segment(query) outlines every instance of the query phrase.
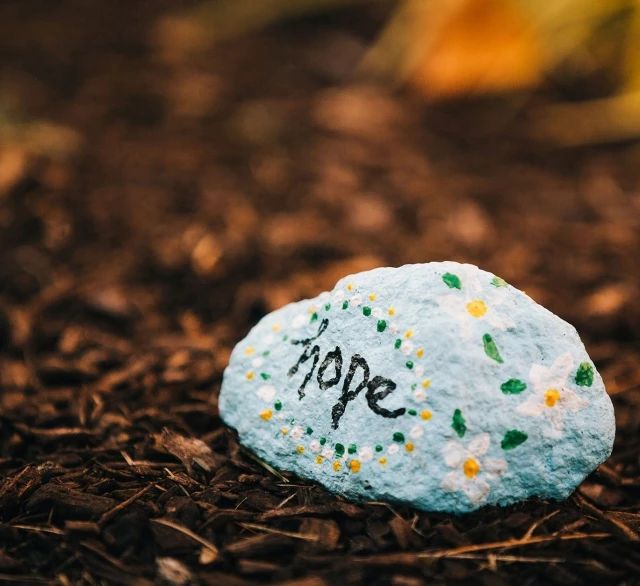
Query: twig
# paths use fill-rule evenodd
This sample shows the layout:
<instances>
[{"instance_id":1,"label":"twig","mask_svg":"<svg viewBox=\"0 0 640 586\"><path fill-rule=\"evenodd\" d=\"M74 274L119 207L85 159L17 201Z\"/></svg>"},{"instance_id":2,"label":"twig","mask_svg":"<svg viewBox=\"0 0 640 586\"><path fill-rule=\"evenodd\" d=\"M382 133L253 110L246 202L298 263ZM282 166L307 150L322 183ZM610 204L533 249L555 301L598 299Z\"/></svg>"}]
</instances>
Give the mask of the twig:
<instances>
[{"instance_id":1,"label":"twig","mask_svg":"<svg viewBox=\"0 0 640 586\"><path fill-rule=\"evenodd\" d=\"M98 522L99 525L103 525L112 519L113 517L140 498L142 496L155 487L155 482L146 487L136 493L125 501L117 505L113 508L102 515Z\"/></svg>"},{"instance_id":2,"label":"twig","mask_svg":"<svg viewBox=\"0 0 640 586\"><path fill-rule=\"evenodd\" d=\"M251 529L268 533L278 534L298 539L309 541L318 541L319 537L315 535L306 534L291 532L283 530L276 529L261 525L252 523L237 523L242 527L246 529Z\"/></svg>"},{"instance_id":3,"label":"twig","mask_svg":"<svg viewBox=\"0 0 640 586\"><path fill-rule=\"evenodd\" d=\"M20 524L15 524L10 526L13 528L36 532L49 533L59 535L66 535L66 532L64 530L54 527L37 526Z\"/></svg>"},{"instance_id":4,"label":"twig","mask_svg":"<svg viewBox=\"0 0 640 586\"><path fill-rule=\"evenodd\" d=\"M219 554L219 550L214 544L198 535L186 527L167 519L159 518L161 519L152 519L152 522L158 524L171 528L184 534L201 544L204 547L208 549L217 556Z\"/></svg>"},{"instance_id":5,"label":"twig","mask_svg":"<svg viewBox=\"0 0 640 586\"><path fill-rule=\"evenodd\" d=\"M533 523L529 529L522 538L522 540L527 540L531 538L536 529L549 519L551 518L560 512L559 510L556 510L538 520Z\"/></svg>"},{"instance_id":6,"label":"twig","mask_svg":"<svg viewBox=\"0 0 640 586\"><path fill-rule=\"evenodd\" d=\"M249 452L244 452L248 456L263 467L272 474L278 478L285 483L289 483L289 480L286 478L279 472L274 468L253 454Z\"/></svg>"}]
</instances>

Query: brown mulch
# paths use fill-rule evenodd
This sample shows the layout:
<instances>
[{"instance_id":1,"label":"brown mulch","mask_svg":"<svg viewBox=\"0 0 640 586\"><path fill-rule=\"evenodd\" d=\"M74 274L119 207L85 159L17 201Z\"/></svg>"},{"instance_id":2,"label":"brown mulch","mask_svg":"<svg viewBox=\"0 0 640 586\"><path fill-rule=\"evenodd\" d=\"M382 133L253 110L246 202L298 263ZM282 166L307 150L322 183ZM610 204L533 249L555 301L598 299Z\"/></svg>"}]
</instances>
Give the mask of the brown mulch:
<instances>
[{"instance_id":1,"label":"brown mulch","mask_svg":"<svg viewBox=\"0 0 640 586\"><path fill-rule=\"evenodd\" d=\"M54 122L30 150L13 145L0 158L0 269L0 582L36 584L280 584L284 585L383 584L414 586L437 584L640 584L640 153L636 145L559 152L528 142L517 129L527 105L502 100L426 108L415 96L356 83L353 69L379 24L380 14L356 11L281 26L183 56L157 32L154 22L176 3L19 0L0 5L0 73L4 100L18 104L23 119ZM242 449L217 416L217 394L231 348L263 314L283 304L330 288L341 275L373 267L445 259L473 262L500 275L576 326L605 380L615 405L618 429L613 455L564 503L533 501L458 517L372 503L350 503L290 474L272 474ZM77 144L73 155L55 156L67 136L72 128Z\"/></svg>"}]
</instances>

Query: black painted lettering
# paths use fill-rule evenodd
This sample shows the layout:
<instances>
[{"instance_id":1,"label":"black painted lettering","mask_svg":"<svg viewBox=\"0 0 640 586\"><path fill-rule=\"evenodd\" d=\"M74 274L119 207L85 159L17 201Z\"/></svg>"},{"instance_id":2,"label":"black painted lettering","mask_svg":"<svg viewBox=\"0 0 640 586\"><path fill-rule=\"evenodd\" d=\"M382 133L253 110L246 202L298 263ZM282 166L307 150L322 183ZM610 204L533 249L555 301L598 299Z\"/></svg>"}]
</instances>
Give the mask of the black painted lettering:
<instances>
[{"instance_id":1,"label":"black painted lettering","mask_svg":"<svg viewBox=\"0 0 640 586\"><path fill-rule=\"evenodd\" d=\"M369 379L369 367L366 361L359 354L352 356L350 366L344 381L341 396L336 404L332 409L332 414L333 428L338 429L339 421L343 414L349 401L355 399L360 392L368 385ZM363 379L353 392L350 389L351 383L359 366L363 372Z\"/></svg>"},{"instance_id":2,"label":"black painted lettering","mask_svg":"<svg viewBox=\"0 0 640 586\"><path fill-rule=\"evenodd\" d=\"M326 390L338 384L342 374L342 368L343 360L340 348L336 346L335 350L327 353L319 368L317 378L318 383L321 390ZM324 380L324 374L331 364L334 363L335 373L334 377L328 380Z\"/></svg>"},{"instance_id":3,"label":"black painted lettering","mask_svg":"<svg viewBox=\"0 0 640 586\"><path fill-rule=\"evenodd\" d=\"M373 412L384 417L391 418L395 418L401 416L406 412L406 408L401 408L391 411L379 405L379 402L388 396L392 391L396 389L396 383L389 379L380 376L376 376L367 385L366 399L369 407ZM376 390L381 387L385 387L381 392Z\"/></svg>"},{"instance_id":4,"label":"black painted lettering","mask_svg":"<svg viewBox=\"0 0 640 586\"><path fill-rule=\"evenodd\" d=\"M316 336L310 338L298 340L290 340L293 345L304 345L304 352L299 358L296 364L289 369L288 376L290 378L298 372L300 365L306 362L313 357L312 367L305 377L298 390L299 399L302 399L305 395L306 386L313 375L319 360L320 347L317 344L310 348L312 342L318 339L326 330L330 321L325 318L320 324Z\"/></svg>"}]
</instances>

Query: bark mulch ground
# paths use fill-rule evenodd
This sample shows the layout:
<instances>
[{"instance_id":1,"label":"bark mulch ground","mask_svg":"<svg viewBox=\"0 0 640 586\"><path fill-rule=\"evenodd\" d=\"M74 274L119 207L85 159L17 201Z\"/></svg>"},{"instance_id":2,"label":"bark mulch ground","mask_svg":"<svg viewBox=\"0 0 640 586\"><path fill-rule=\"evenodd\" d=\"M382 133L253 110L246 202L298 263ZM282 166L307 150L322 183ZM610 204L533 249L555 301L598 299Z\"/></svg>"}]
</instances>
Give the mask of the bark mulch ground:
<instances>
[{"instance_id":1,"label":"bark mulch ground","mask_svg":"<svg viewBox=\"0 0 640 586\"><path fill-rule=\"evenodd\" d=\"M352 71L379 23L379 15L354 12L274 28L184 56L153 25L174 2L19 1L0 6L0 68L6 100L18 100L24 121L45 120L27 153L15 146L5 150L0 195L0 582L38 584L284 584L304 586L339 584L483 584L640 584L640 261L640 152L635 145L556 152L530 143L515 130L526 106L502 100L426 108L416 97L356 83ZM373 267L446 259L472 262L496 273L578 327L615 403L618 429L613 455L564 503L533 501L456 518L377 503L353 504L286 473L274 475L247 454L217 416L217 392L231 348L263 314L285 303L329 288L344 274ZM76 147L72 158L55 156L70 145Z\"/></svg>"}]
</instances>

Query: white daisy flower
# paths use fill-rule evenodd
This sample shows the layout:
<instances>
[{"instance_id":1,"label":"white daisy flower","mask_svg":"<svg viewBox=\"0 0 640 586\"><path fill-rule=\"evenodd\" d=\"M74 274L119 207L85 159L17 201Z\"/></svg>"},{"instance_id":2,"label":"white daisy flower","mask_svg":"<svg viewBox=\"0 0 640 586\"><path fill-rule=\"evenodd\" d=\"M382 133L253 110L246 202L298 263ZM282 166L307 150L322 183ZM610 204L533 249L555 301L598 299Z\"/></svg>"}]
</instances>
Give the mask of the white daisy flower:
<instances>
[{"instance_id":1,"label":"white daisy flower","mask_svg":"<svg viewBox=\"0 0 640 586\"><path fill-rule=\"evenodd\" d=\"M311 452L316 453L319 451L321 446L319 441L317 440L312 440L309 445L309 448Z\"/></svg>"},{"instance_id":2,"label":"white daisy flower","mask_svg":"<svg viewBox=\"0 0 640 586\"><path fill-rule=\"evenodd\" d=\"M378 319L382 318L383 313L381 309L379 308L374 308L372 311L372 316Z\"/></svg>"},{"instance_id":3,"label":"white daisy flower","mask_svg":"<svg viewBox=\"0 0 640 586\"><path fill-rule=\"evenodd\" d=\"M281 422L285 420L285 415L281 413L279 415L278 413L277 420Z\"/></svg>"},{"instance_id":4,"label":"white daisy flower","mask_svg":"<svg viewBox=\"0 0 640 586\"><path fill-rule=\"evenodd\" d=\"M358 454L361 461L366 462L371 461L374 453L372 448L368 447L364 447L359 450Z\"/></svg>"},{"instance_id":5,"label":"white daisy flower","mask_svg":"<svg viewBox=\"0 0 640 586\"><path fill-rule=\"evenodd\" d=\"M424 366L422 365L417 365L414 370L415 374L418 378L421 378L424 374Z\"/></svg>"},{"instance_id":6,"label":"white daisy flower","mask_svg":"<svg viewBox=\"0 0 640 586\"><path fill-rule=\"evenodd\" d=\"M264 385L259 388L257 392L257 396L262 400L266 402L271 402L274 398L276 393L276 389L271 385Z\"/></svg>"},{"instance_id":7,"label":"white daisy flower","mask_svg":"<svg viewBox=\"0 0 640 586\"><path fill-rule=\"evenodd\" d=\"M389 329L392 334L397 334L398 330L398 327L396 323L392 322L389 326Z\"/></svg>"},{"instance_id":8,"label":"white daisy flower","mask_svg":"<svg viewBox=\"0 0 640 586\"><path fill-rule=\"evenodd\" d=\"M472 502L476 504L485 500L490 492L490 485L488 480L492 480L505 472L507 464L504 459L497 459L483 458L487 451L490 443L490 435L486 433L481 433L471 440L466 449L459 441L451 440L445 446L443 452L445 463L453 470L446 475L441 484L441 488L447 492L463 491Z\"/></svg>"},{"instance_id":9,"label":"white daisy flower","mask_svg":"<svg viewBox=\"0 0 640 586\"><path fill-rule=\"evenodd\" d=\"M415 439L422 437L424 433L424 429L419 425L415 425L410 431L410 436Z\"/></svg>"},{"instance_id":10,"label":"white daisy flower","mask_svg":"<svg viewBox=\"0 0 640 586\"><path fill-rule=\"evenodd\" d=\"M328 446L325 446L322 451L321 454L324 458L328 459L332 459L334 456L334 450Z\"/></svg>"},{"instance_id":11,"label":"white daisy flower","mask_svg":"<svg viewBox=\"0 0 640 586\"><path fill-rule=\"evenodd\" d=\"M436 299L441 309L447 314L457 319L460 323L461 338L468 340L474 336L476 326L481 321L493 327L503 330L514 328L515 324L511 318L499 312L496 308L504 302L508 295L507 289L492 287L484 293L478 277L478 272L476 268L469 265L465 265L460 269L461 291L437 297Z\"/></svg>"},{"instance_id":12,"label":"white daisy flower","mask_svg":"<svg viewBox=\"0 0 640 586\"><path fill-rule=\"evenodd\" d=\"M335 291L332 298L333 302L338 303L342 302L345 298L345 294L343 290L338 290L336 291Z\"/></svg>"},{"instance_id":13,"label":"white daisy flower","mask_svg":"<svg viewBox=\"0 0 640 586\"><path fill-rule=\"evenodd\" d=\"M304 314L299 314L293 319L292 326L293 328L297 329L301 327L306 324L308 319L306 315Z\"/></svg>"},{"instance_id":14,"label":"white daisy flower","mask_svg":"<svg viewBox=\"0 0 640 586\"><path fill-rule=\"evenodd\" d=\"M394 443L389 446L387 450L389 454L393 455L398 453L399 451L399 447L397 443Z\"/></svg>"},{"instance_id":15,"label":"white daisy flower","mask_svg":"<svg viewBox=\"0 0 640 586\"><path fill-rule=\"evenodd\" d=\"M262 357L258 357L252 360L252 366L253 368L257 368L261 367L264 363L264 359Z\"/></svg>"},{"instance_id":16,"label":"white daisy flower","mask_svg":"<svg viewBox=\"0 0 640 586\"><path fill-rule=\"evenodd\" d=\"M542 433L554 438L561 437L564 425L565 413L578 411L588 406L589 402L567 388L567 379L573 369L574 361L570 353L564 353L556 359L552 365L548 368L538 364L532 365L529 376L534 388L532 392L525 401L516 408L517 412L530 417L544 416L552 426L546 429Z\"/></svg>"},{"instance_id":17,"label":"white daisy flower","mask_svg":"<svg viewBox=\"0 0 640 586\"><path fill-rule=\"evenodd\" d=\"M269 345L273 343L275 339L275 338L272 334L268 334L263 338L263 342L265 345Z\"/></svg>"},{"instance_id":18,"label":"white daisy flower","mask_svg":"<svg viewBox=\"0 0 640 586\"><path fill-rule=\"evenodd\" d=\"M291 431L290 434L291 437L296 440L301 438L303 434L303 429L299 426L294 426Z\"/></svg>"},{"instance_id":19,"label":"white daisy flower","mask_svg":"<svg viewBox=\"0 0 640 586\"><path fill-rule=\"evenodd\" d=\"M403 354L407 356L411 354L414 348L413 343L407 340L406 340L401 343L400 349L402 353Z\"/></svg>"},{"instance_id":20,"label":"white daisy flower","mask_svg":"<svg viewBox=\"0 0 640 586\"><path fill-rule=\"evenodd\" d=\"M358 293L358 294L353 295L350 300L350 304L356 307L359 306L362 302L362 295Z\"/></svg>"},{"instance_id":21,"label":"white daisy flower","mask_svg":"<svg viewBox=\"0 0 640 586\"><path fill-rule=\"evenodd\" d=\"M414 400L415 402L420 403L425 401L427 397L427 395L426 391L422 388L419 388L414 391L414 396L413 394Z\"/></svg>"}]
</instances>

